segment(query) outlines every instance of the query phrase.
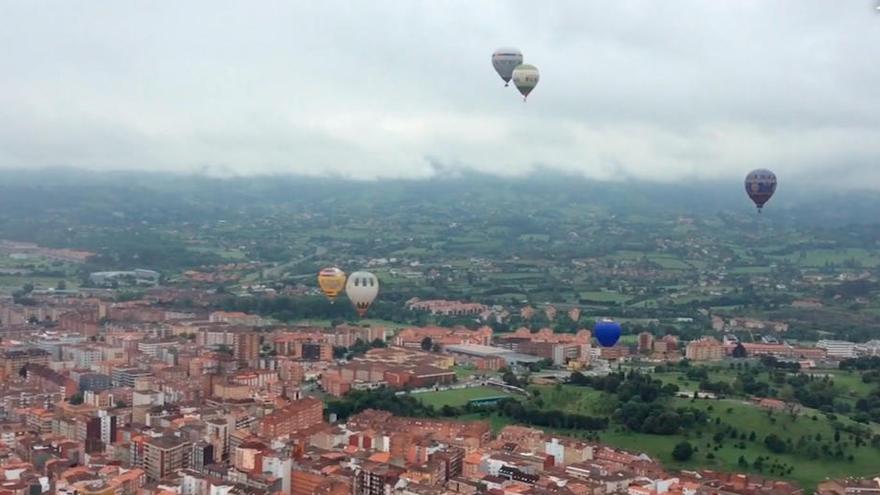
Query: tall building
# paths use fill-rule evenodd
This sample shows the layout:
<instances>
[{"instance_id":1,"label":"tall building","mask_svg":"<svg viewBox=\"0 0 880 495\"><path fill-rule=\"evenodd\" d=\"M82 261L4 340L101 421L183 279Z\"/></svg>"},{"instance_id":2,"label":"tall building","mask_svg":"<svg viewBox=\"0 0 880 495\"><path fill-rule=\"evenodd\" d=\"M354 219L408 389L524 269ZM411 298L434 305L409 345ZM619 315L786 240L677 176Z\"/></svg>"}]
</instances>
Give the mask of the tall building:
<instances>
[{"instance_id":1,"label":"tall building","mask_svg":"<svg viewBox=\"0 0 880 495\"><path fill-rule=\"evenodd\" d=\"M85 438L85 448L87 453L102 452L105 450L105 446L113 442L116 436L117 426L117 417L108 415L106 411L99 411L98 416L89 418L85 424L86 431Z\"/></svg>"},{"instance_id":2,"label":"tall building","mask_svg":"<svg viewBox=\"0 0 880 495\"><path fill-rule=\"evenodd\" d=\"M148 478L152 480L159 480L174 473L180 469L189 468L192 452L191 443L180 437L169 435L159 437L149 438L144 442L144 465Z\"/></svg>"},{"instance_id":3,"label":"tall building","mask_svg":"<svg viewBox=\"0 0 880 495\"><path fill-rule=\"evenodd\" d=\"M148 371L137 368L113 368L111 375L111 381L115 386L133 388L135 387L135 383L138 378L151 377L152 373Z\"/></svg>"},{"instance_id":4,"label":"tall building","mask_svg":"<svg viewBox=\"0 0 880 495\"><path fill-rule=\"evenodd\" d=\"M638 351L641 352L649 353L653 351L654 343L654 336L649 332L641 332L638 337Z\"/></svg>"},{"instance_id":5,"label":"tall building","mask_svg":"<svg viewBox=\"0 0 880 495\"><path fill-rule=\"evenodd\" d=\"M200 441L192 445L192 451L191 468L201 472L206 466L214 463L214 445L204 441Z\"/></svg>"},{"instance_id":6,"label":"tall building","mask_svg":"<svg viewBox=\"0 0 880 495\"><path fill-rule=\"evenodd\" d=\"M79 387L81 391L91 391L98 392L112 388L111 379L108 375L97 373L82 373L79 377Z\"/></svg>"},{"instance_id":7,"label":"tall building","mask_svg":"<svg viewBox=\"0 0 880 495\"><path fill-rule=\"evenodd\" d=\"M686 355L687 359L695 361L704 361L721 360L724 356L724 349L723 344L713 337L703 337L689 343L686 348Z\"/></svg>"},{"instance_id":8,"label":"tall building","mask_svg":"<svg viewBox=\"0 0 880 495\"><path fill-rule=\"evenodd\" d=\"M19 371L27 364L37 364L45 366L48 365L50 353L42 349L30 348L28 349L18 349L6 350L0 353L0 368L5 372L5 376L11 376Z\"/></svg>"},{"instance_id":9,"label":"tall building","mask_svg":"<svg viewBox=\"0 0 880 495\"><path fill-rule=\"evenodd\" d=\"M100 362L103 358L103 354L101 349L80 345L78 346L72 346L65 348L62 352L69 360L73 361L77 368L81 368L90 369L95 363Z\"/></svg>"},{"instance_id":10,"label":"tall building","mask_svg":"<svg viewBox=\"0 0 880 495\"><path fill-rule=\"evenodd\" d=\"M233 354L235 359L241 364L249 366L259 360L260 349L260 334L255 332L235 332L233 340Z\"/></svg>"},{"instance_id":11,"label":"tall building","mask_svg":"<svg viewBox=\"0 0 880 495\"><path fill-rule=\"evenodd\" d=\"M370 462L368 461L358 469L355 479L353 495L385 495L391 491L399 479L404 470L390 465Z\"/></svg>"},{"instance_id":12,"label":"tall building","mask_svg":"<svg viewBox=\"0 0 880 495\"><path fill-rule=\"evenodd\" d=\"M213 460L206 463L208 464L224 459L228 458L229 453L230 427L229 421L225 419L215 418L206 421L206 437L215 447Z\"/></svg>"},{"instance_id":13,"label":"tall building","mask_svg":"<svg viewBox=\"0 0 880 495\"><path fill-rule=\"evenodd\" d=\"M259 428L261 435L267 438L274 438L310 428L323 422L323 411L324 405L322 401L314 398L306 398L295 402L264 417L260 422Z\"/></svg>"},{"instance_id":14,"label":"tall building","mask_svg":"<svg viewBox=\"0 0 880 495\"><path fill-rule=\"evenodd\" d=\"M302 359L310 361L328 361L332 360L332 346L326 343L308 342L301 343L301 355Z\"/></svg>"}]
</instances>

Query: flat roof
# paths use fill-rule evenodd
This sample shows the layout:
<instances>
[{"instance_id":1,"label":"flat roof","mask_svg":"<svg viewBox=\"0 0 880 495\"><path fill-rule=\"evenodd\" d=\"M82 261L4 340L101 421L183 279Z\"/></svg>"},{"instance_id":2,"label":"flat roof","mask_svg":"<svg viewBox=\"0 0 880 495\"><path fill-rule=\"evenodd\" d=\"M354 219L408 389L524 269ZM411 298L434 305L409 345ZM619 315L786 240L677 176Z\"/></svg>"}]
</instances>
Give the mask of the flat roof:
<instances>
[{"instance_id":1,"label":"flat roof","mask_svg":"<svg viewBox=\"0 0 880 495\"><path fill-rule=\"evenodd\" d=\"M468 354L485 356L494 355L513 354L513 352L507 349L497 347L475 344L456 344L454 345L445 345L444 349L452 352L456 352Z\"/></svg>"},{"instance_id":2,"label":"flat roof","mask_svg":"<svg viewBox=\"0 0 880 495\"><path fill-rule=\"evenodd\" d=\"M482 357L499 357L504 359L509 363L523 362L527 363L540 362L543 358L537 356L519 353L506 349L498 347L473 344L458 344L456 345L445 345L444 349L454 353L464 354Z\"/></svg>"}]
</instances>

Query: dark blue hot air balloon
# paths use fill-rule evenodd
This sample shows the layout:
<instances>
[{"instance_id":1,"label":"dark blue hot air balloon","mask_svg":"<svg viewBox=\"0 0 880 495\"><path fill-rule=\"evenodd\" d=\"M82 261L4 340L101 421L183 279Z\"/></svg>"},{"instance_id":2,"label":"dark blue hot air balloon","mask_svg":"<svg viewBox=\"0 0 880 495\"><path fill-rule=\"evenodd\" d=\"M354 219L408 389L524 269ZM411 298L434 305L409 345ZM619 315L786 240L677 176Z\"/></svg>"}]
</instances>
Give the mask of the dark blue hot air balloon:
<instances>
[{"instance_id":1,"label":"dark blue hot air balloon","mask_svg":"<svg viewBox=\"0 0 880 495\"><path fill-rule=\"evenodd\" d=\"M777 186L777 179L775 175L772 171L765 169L757 169L748 173L745 182L745 188L748 195L756 205L760 214L764 205L773 195Z\"/></svg>"},{"instance_id":2,"label":"dark blue hot air balloon","mask_svg":"<svg viewBox=\"0 0 880 495\"><path fill-rule=\"evenodd\" d=\"M621 333L621 327L619 323L609 320L602 320L597 322L594 328L594 335L601 346L606 347L613 347L619 340Z\"/></svg>"}]
</instances>

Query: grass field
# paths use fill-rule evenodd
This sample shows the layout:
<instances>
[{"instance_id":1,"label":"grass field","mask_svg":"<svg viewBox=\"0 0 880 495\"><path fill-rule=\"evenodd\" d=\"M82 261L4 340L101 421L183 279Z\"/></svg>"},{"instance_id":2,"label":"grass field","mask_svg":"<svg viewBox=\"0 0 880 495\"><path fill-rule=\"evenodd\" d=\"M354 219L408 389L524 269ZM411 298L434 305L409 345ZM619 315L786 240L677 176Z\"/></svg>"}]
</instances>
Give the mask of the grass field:
<instances>
[{"instance_id":1,"label":"grass field","mask_svg":"<svg viewBox=\"0 0 880 495\"><path fill-rule=\"evenodd\" d=\"M669 398L672 407L694 407L706 410L711 421L697 433L670 435L656 435L626 431L616 425L600 433L601 441L618 447L645 453L661 460L664 464L674 468L702 467L722 470L741 471L738 461L741 455L750 463L749 471L757 472L750 465L758 456L770 457L769 465L774 460L793 466L794 470L788 478L799 482L808 490L826 477L837 477L847 475L872 475L880 471L880 450L867 446L855 448L848 434L841 434L841 442L847 444L846 453L855 456L853 461L831 459L826 457L814 460L795 453L774 454L765 447L762 439L772 432L796 443L800 436L820 434L829 444L833 444L834 431L829 421L819 414L814 421L811 414L803 415L795 419L779 413L770 416L764 411L740 400L697 400ZM559 388L551 387L539 387L541 404L545 408L591 415L612 416L617 406L613 398L604 393L587 388L564 386ZM735 439L725 438L717 449L712 437L717 431L730 425L739 432L756 433L756 442L745 441L745 448L737 448ZM673 446L682 441L689 441L699 450L688 463L676 463L671 456ZM716 427L716 418L722 423ZM706 458L711 451L713 458ZM672 381L676 381L674 377L666 377Z\"/></svg>"},{"instance_id":2,"label":"grass field","mask_svg":"<svg viewBox=\"0 0 880 495\"><path fill-rule=\"evenodd\" d=\"M861 378L861 374L854 372L848 373L844 371L833 371L829 372L823 370L816 373L821 374L830 374L835 385L842 389L843 395L850 398L857 398L868 394L876 388L876 384L868 383L864 383Z\"/></svg>"},{"instance_id":3,"label":"grass field","mask_svg":"<svg viewBox=\"0 0 880 495\"><path fill-rule=\"evenodd\" d=\"M880 253L860 248L849 248L845 249L820 249L808 250L784 256L779 256L775 257L801 266L814 267L822 267L827 263L842 264L851 260L855 261L864 267L875 267L880 266Z\"/></svg>"},{"instance_id":4,"label":"grass field","mask_svg":"<svg viewBox=\"0 0 880 495\"><path fill-rule=\"evenodd\" d=\"M831 370L822 370L814 372L818 375L831 375L834 384L840 391L840 396L854 401L874 390L875 385L862 382L860 373ZM674 383L687 390L695 390L698 386L698 381L688 379L682 372L665 372L655 374L654 377L668 383ZM722 366L718 368L712 368L708 375L711 382L724 381L732 385L736 379L738 371L729 369ZM761 379L766 381L770 379L765 375Z\"/></svg>"},{"instance_id":5,"label":"grass field","mask_svg":"<svg viewBox=\"0 0 880 495\"><path fill-rule=\"evenodd\" d=\"M680 259L676 257L664 255L656 255L652 254L647 256L650 261L659 265L664 269L669 270L687 270L692 268L691 266Z\"/></svg>"},{"instance_id":6,"label":"grass field","mask_svg":"<svg viewBox=\"0 0 880 495\"><path fill-rule=\"evenodd\" d=\"M631 296L612 291L587 291L583 292L580 292L580 298L584 300L602 303L613 303L626 302L630 300Z\"/></svg>"},{"instance_id":7,"label":"grass field","mask_svg":"<svg viewBox=\"0 0 880 495\"><path fill-rule=\"evenodd\" d=\"M729 269L729 273L734 275L739 274L766 274L772 272L772 268L768 266L740 266Z\"/></svg>"},{"instance_id":8,"label":"grass field","mask_svg":"<svg viewBox=\"0 0 880 495\"><path fill-rule=\"evenodd\" d=\"M623 260L639 260L646 254L640 251L620 250L622 251L617 251L614 255L608 256L611 258Z\"/></svg>"},{"instance_id":9,"label":"grass field","mask_svg":"<svg viewBox=\"0 0 880 495\"><path fill-rule=\"evenodd\" d=\"M475 399L503 396L512 396L512 395L500 389L489 387L472 387L472 388L449 390L416 394L412 395L425 404L438 408L445 405L456 406L462 406Z\"/></svg>"},{"instance_id":10,"label":"grass field","mask_svg":"<svg viewBox=\"0 0 880 495\"><path fill-rule=\"evenodd\" d=\"M20 289L25 285L30 283L37 289L47 289L56 287L59 281L64 280L68 289L74 289L78 286L76 277L49 277L22 275L0 275L0 287L8 291L12 291Z\"/></svg>"},{"instance_id":11,"label":"grass field","mask_svg":"<svg viewBox=\"0 0 880 495\"><path fill-rule=\"evenodd\" d=\"M547 242L550 240L550 236L545 234L524 234L520 235L518 239L523 242Z\"/></svg>"}]
</instances>

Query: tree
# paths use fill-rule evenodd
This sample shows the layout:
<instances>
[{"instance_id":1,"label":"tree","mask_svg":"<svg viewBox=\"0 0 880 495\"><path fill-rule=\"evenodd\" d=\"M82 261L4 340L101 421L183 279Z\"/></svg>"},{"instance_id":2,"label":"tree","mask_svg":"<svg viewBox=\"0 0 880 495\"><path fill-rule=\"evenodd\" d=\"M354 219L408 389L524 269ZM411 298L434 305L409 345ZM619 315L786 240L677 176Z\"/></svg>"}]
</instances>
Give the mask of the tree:
<instances>
[{"instance_id":1,"label":"tree","mask_svg":"<svg viewBox=\"0 0 880 495\"><path fill-rule=\"evenodd\" d=\"M753 463L753 468L758 471L761 472L763 471L764 463L764 458L760 455Z\"/></svg>"},{"instance_id":2,"label":"tree","mask_svg":"<svg viewBox=\"0 0 880 495\"><path fill-rule=\"evenodd\" d=\"M692 445L689 442L685 441L676 445L672 451L672 455L675 460L679 462L683 462L689 460L693 456L694 450Z\"/></svg>"},{"instance_id":3,"label":"tree","mask_svg":"<svg viewBox=\"0 0 880 495\"><path fill-rule=\"evenodd\" d=\"M56 286L56 289L59 290L66 290L67 287L66 282L65 280L59 280Z\"/></svg>"},{"instance_id":4,"label":"tree","mask_svg":"<svg viewBox=\"0 0 880 495\"><path fill-rule=\"evenodd\" d=\"M793 420L797 418L800 412L800 405L795 402L786 402L784 406L784 410Z\"/></svg>"},{"instance_id":5,"label":"tree","mask_svg":"<svg viewBox=\"0 0 880 495\"><path fill-rule=\"evenodd\" d=\"M519 387L521 385L519 380L515 374L511 370L507 369L502 376L502 380L507 384L515 387Z\"/></svg>"},{"instance_id":6,"label":"tree","mask_svg":"<svg viewBox=\"0 0 880 495\"><path fill-rule=\"evenodd\" d=\"M425 337L421 342L421 349L426 352L430 352L432 350L433 344L431 337Z\"/></svg>"},{"instance_id":7,"label":"tree","mask_svg":"<svg viewBox=\"0 0 880 495\"><path fill-rule=\"evenodd\" d=\"M765 437L764 441L765 445L770 451L778 454L783 453L787 450L787 445L778 435L774 434L770 434Z\"/></svg>"},{"instance_id":8,"label":"tree","mask_svg":"<svg viewBox=\"0 0 880 495\"><path fill-rule=\"evenodd\" d=\"M745 348L742 343L738 343L737 345L732 352L732 357L737 358L746 358L747 356L747 352Z\"/></svg>"},{"instance_id":9,"label":"tree","mask_svg":"<svg viewBox=\"0 0 880 495\"><path fill-rule=\"evenodd\" d=\"M440 411L440 415L447 417L452 417L457 415L459 411L458 411L453 407L447 404L443 405Z\"/></svg>"},{"instance_id":10,"label":"tree","mask_svg":"<svg viewBox=\"0 0 880 495\"><path fill-rule=\"evenodd\" d=\"M82 392L78 392L72 396L71 397L69 401L71 405L79 405L83 403L84 399L83 393Z\"/></svg>"}]
</instances>

